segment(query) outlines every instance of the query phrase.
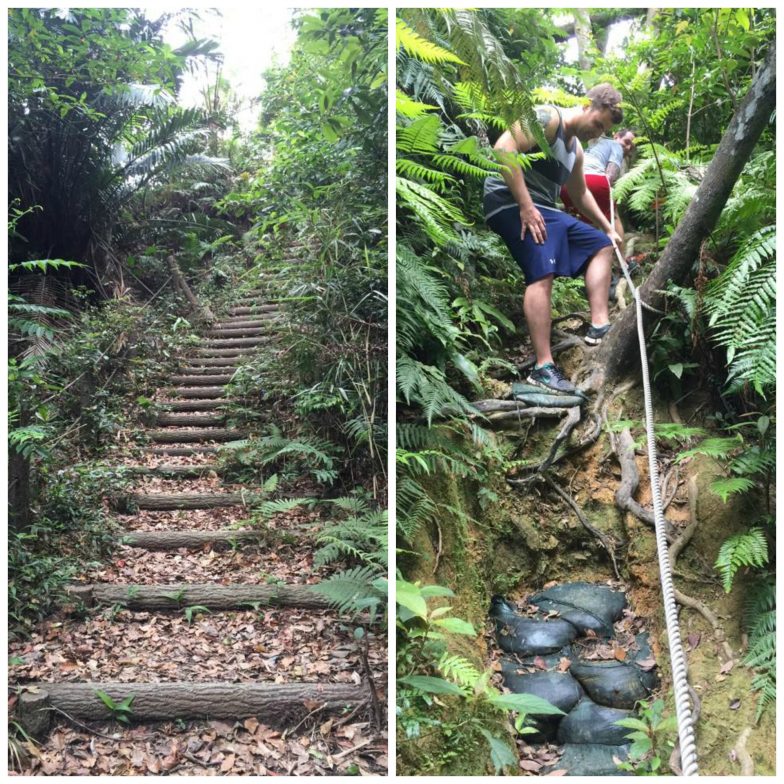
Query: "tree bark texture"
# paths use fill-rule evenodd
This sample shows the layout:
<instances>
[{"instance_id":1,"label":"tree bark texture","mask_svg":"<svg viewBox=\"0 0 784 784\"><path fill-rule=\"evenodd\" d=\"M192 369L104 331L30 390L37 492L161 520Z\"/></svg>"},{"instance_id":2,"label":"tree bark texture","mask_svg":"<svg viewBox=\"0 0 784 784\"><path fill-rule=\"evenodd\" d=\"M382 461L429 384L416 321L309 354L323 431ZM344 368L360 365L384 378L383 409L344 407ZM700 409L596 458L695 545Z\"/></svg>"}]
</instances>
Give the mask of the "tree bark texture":
<instances>
[{"instance_id":1,"label":"tree bark texture","mask_svg":"<svg viewBox=\"0 0 784 784\"><path fill-rule=\"evenodd\" d=\"M168 267L177 287L180 289L190 304L200 316L210 322L214 321L215 317L207 305L202 305L197 299L190 288L181 271L174 256L167 256Z\"/></svg>"},{"instance_id":2,"label":"tree bark texture","mask_svg":"<svg viewBox=\"0 0 784 784\"><path fill-rule=\"evenodd\" d=\"M261 493L240 493L200 494L192 493L170 494L130 494L118 500L118 504L127 508L132 505L142 510L149 510L162 511L184 509L206 509L248 505L261 499Z\"/></svg>"},{"instance_id":3,"label":"tree bark texture","mask_svg":"<svg viewBox=\"0 0 784 784\"><path fill-rule=\"evenodd\" d=\"M178 412L211 411L218 410L227 405L226 398L208 399L181 400L177 401L171 400L161 404L160 407L163 411Z\"/></svg>"},{"instance_id":4,"label":"tree bark texture","mask_svg":"<svg viewBox=\"0 0 784 784\"><path fill-rule=\"evenodd\" d=\"M233 348L196 348L196 356L201 357L225 357L247 355L255 353L255 348L239 347L235 347Z\"/></svg>"},{"instance_id":5,"label":"tree bark texture","mask_svg":"<svg viewBox=\"0 0 784 784\"><path fill-rule=\"evenodd\" d=\"M271 342L272 336L261 336L241 337L229 336L229 337L209 339L202 341L202 346L206 348L226 348L249 347L255 347L267 344Z\"/></svg>"},{"instance_id":6,"label":"tree bark texture","mask_svg":"<svg viewBox=\"0 0 784 784\"><path fill-rule=\"evenodd\" d=\"M281 726L308 715L314 702L334 710L360 703L368 696L365 690L352 684L305 683L297 684L229 683L143 683L84 682L55 684L45 683L28 684L37 691L25 715L25 722L37 721L36 729L39 737L44 726L48 729L50 719L37 717L36 713L51 717L48 705L76 719L102 721L111 718L111 712L97 695L99 690L109 695L116 704L133 694L130 717L137 721L172 720L183 717L225 719L240 719L256 715L263 723Z\"/></svg>"},{"instance_id":7,"label":"tree bark texture","mask_svg":"<svg viewBox=\"0 0 784 784\"><path fill-rule=\"evenodd\" d=\"M244 543L257 542L263 539L263 532L248 530L230 530L206 531L142 531L125 534L119 542L128 546L155 551L162 551L183 548L200 548L207 544L213 544L216 549L221 546L226 547Z\"/></svg>"},{"instance_id":8,"label":"tree bark texture","mask_svg":"<svg viewBox=\"0 0 784 784\"><path fill-rule=\"evenodd\" d=\"M173 391L175 395L185 398L208 399L222 398L225 393L225 389L219 386L201 387L189 387L174 387Z\"/></svg>"},{"instance_id":9,"label":"tree bark texture","mask_svg":"<svg viewBox=\"0 0 784 784\"><path fill-rule=\"evenodd\" d=\"M156 421L157 426L180 426L203 427L220 426L225 424L226 414L168 413L157 414Z\"/></svg>"},{"instance_id":10,"label":"tree bark texture","mask_svg":"<svg viewBox=\"0 0 784 784\"><path fill-rule=\"evenodd\" d=\"M239 431L217 428L205 428L203 429L194 429L150 430L145 432L151 441L158 443L177 443L200 442L241 440L247 436Z\"/></svg>"},{"instance_id":11,"label":"tree bark texture","mask_svg":"<svg viewBox=\"0 0 784 784\"><path fill-rule=\"evenodd\" d=\"M261 326L249 326L247 327L242 327L215 329L207 330L204 334L209 338L255 337L265 336L268 332Z\"/></svg>"},{"instance_id":12,"label":"tree bark texture","mask_svg":"<svg viewBox=\"0 0 784 784\"><path fill-rule=\"evenodd\" d=\"M195 386L214 386L228 384L233 377L233 374L211 374L209 375L175 375L170 378L170 383L175 384L185 384Z\"/></svg>"},{"instance_id":13,"label":"tree bark texture","mask_svg":"<svg viewBox=\"0 0 784 784\"><path fill-rule=\"evenodd\" d=\"M148 453L158 456L190 456L206 454L214 454L218 452L218 448L213 446L208 447L202 446L195 446L193 447L172 447L150 448Z\"/></svg>"},{"instance_id":14,"label":"tree bark texture","mask_svg":"<svg viewBox=\"0 0 784 784\"><path fill-rule=\"evenodd\" d=\"M212 609L243 608L257 603L264 606L291 607L310 609L327 609L331 606L327 600L304 585L197 584L193 583L162 585L130 585L102 583L87 585L72 585L66 587L67 593L75 599L79 599L87 606L93 606L97 604L122 605L131 609L177 609L192 606L202 606Z\"/></svg>"},{"instance_id":15,"label":"tree bark texture","mask_svg":"<svg viewBox=\"0 0 784 784\"><path fill-rule=\"evenodd\" d=\"M680 284L686 279L698 254L702 242L714 228L724 206L745 164L749 158L775 107L775 45L773 45L742 103L730 123L691 203L658 262L640 290L642 300L661 310L664 305L664 296L658 293L670 280ZM596 351L594 372L588 383L593 390L616 383L625 373L637 355L638 349L635 308L628 307Z\"/></svg>"}]
</instances>

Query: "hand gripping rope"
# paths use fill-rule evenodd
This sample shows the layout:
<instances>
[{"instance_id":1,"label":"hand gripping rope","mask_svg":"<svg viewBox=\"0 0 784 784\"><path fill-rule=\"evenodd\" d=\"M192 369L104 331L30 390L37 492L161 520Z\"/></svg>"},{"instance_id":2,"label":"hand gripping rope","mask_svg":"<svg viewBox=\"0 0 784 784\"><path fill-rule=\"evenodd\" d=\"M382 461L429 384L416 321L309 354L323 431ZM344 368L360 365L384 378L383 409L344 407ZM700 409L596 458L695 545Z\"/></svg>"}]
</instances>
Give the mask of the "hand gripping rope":
<instances>
[{"instance_id":1,"label":"hand gripping rope","mask_svg":"<svg viewBox=\"0 0 784 784\"><path fill-rule=\"evenodd\" d=\"M668 640L672 670L673 684L683 776L699 776L691 702L687 677L687 667L679 630L673 583L666 536L654 434L652 398L642 316L643 305L639 291L633 284L625 261L614 240L613 246L635 302L644 396L649 469L658 557ZM611 217L610 224L614 229L614 209L611 186L608 179Z\"/></svg>"}]
</instances>

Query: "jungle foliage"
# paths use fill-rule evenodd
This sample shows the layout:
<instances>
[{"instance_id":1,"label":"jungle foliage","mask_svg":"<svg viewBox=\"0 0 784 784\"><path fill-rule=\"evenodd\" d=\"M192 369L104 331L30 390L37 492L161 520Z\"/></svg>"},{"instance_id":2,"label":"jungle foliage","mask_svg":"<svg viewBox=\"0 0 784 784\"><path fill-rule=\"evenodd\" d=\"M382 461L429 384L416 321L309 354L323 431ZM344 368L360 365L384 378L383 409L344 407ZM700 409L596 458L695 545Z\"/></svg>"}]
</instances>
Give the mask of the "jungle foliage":
<instances>
[{"instance_id":1,"label":"jungle foliage","mask_svg":"<svg viewBox=\"0 0 784 784\"><path fill-rule=\"evenodd\" d=\"M653 236L655 248L647 262L655 262L692 198L722 134L774 40L775 14L771 9L627 9L634 23L620 48L608 53L609 27L616 19L588 8L592 35L579 41L581 65L566 60L562 44L575 31L553 10L482 9L474 11L406 9L397 18L397 236L398 540L409 561L417 556L409 551L418 533L439 531L456 512L428 491L433 475L446 474L484 486L484 478L508 464L504 448L485 428L469 401L492 388L492 378L514 379L517 371L508 361L504 348L523 320L519 300L523 280L495 235L485 229L481 208L481 181L500 170L490 145L511 120L530 125L532 104L545 102L572 107L591 86L609 80L624 93L625 126L637 129L637 156L615 189L628 229ZM704 242L687 285L670 285L668 311L657 325L649 347L658 396L677 401L699 388L709 400L704 421L710 437L694 448L710 453L713 435L726 442L712 453L726 465L726 477L713 490L723 497L744 492L760 514L749 521L749 531L725 542L716 566L728 591L741 569L753 569L754 597L745 620L755 645L745 663L756 668L761 710L775 692L775 596L773 592L775 529L769 520L775 449L775 129L773 116L723 211L717 228ZM413 740L431 701L427 678L438 672L437 657L414 669L405 652L416 646L401 615L399 673L410 678L400 694L399 729ZM554 316L577 308L571 281L554 282Z\"/></svg>"},{"instance_id":2,"label":"jungle foliage","mask_svg":"<svg viewBox=\"0 0 784 784\"><path fill-rule=\"evenodd\" d=\"M299 36L289 64L269 71L258 129L242 137L232 116L237 100L219 68L201 109L182 109L176 101L184 73L222 60L215 41L194 38L196 10L149 18L138 9L15 9L9 13L11 314L10 409L12 532L11 550L12 615L21 634L57 603L59 588L85 558L98 558L113 529L101 497L125 481L99 461L156 408L149 396L181 351L195 340L194 329L200 318L173 284L168 260L173 256L186 284L215 311L244 292L262 287L287 310L279 352L238 372L234 390L244 401L232 414L235 423L252 423L253 439L233 446L224 460L244 479L268 487L272 471L279 470L280 492L301 480L332 501L331 525L324 530L322 561L343 569L346 578L335 589L335 602L355 601L357 612L383 615L387 541L379 535L386 501L386 11L337 9L295 15ZM164 42L165 25L180 24L190 41L176 51Z\"/></svg>"}]
</instances>

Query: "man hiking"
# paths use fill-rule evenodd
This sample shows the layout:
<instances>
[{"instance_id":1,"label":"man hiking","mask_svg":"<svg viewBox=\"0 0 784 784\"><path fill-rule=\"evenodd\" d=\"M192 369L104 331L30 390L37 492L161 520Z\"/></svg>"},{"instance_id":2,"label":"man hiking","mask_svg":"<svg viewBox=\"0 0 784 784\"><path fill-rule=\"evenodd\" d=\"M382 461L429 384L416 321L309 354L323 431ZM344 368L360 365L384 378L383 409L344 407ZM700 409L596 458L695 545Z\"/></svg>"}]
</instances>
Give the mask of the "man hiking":
<instances>
[{"instance_id":1,"label":"man hiking","mask_svg":"<svg viewBox=\"0 0 784 784\"><path fill-rule=\"evenodd\" d=\"M490 228L501 236L524 274L526 283L523 307L537 363L526 380L530 383L558 393L571 393L577 390L555 364L551 352L551 294L553 278L584 276L592 323L584 339L589 344L599 344L609 330L608 297L611 276L612 242L618 243L620 238L603 214L584 183L582 142L602 135L623 118L620 93L608 84L601 84L588 91L586 105L563 110L552 106L535 106L537 119L550 146L552 156L532 161L524 174L516 158L517 153L532 153L541 151L532 135L516 124L502 134L494 146L506 167L501 178L491 176L485 180L484 199L485 218ZM597 225L601 231L558 209L555 204L563 184L566 188L574 205Z\"/></svg>"}]
</instances>

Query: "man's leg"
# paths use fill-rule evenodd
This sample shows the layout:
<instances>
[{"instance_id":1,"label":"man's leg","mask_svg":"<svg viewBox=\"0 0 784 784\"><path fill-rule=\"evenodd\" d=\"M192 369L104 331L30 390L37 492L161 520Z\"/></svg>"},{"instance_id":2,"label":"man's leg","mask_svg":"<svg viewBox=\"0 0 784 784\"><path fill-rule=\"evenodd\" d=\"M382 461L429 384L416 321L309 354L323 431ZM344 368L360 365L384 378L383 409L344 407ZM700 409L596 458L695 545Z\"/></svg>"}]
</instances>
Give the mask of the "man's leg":
<instances>
[{"instance_id":1,"label":"man's leg","mask_svg":"<svg viewBox=\"0 0 784 784\"><path fill-rule=\"evenodd\" d=\"M534 282L526 285L524 297L524 312L537 362L539 366L553 361L551 353L551 295L553 276L549 275ZM607 284L609 287L609 277Z\"/></svg>"},{"instance_id":2,"label":"man's leg","mask_svg":"<svg viewBox=\"0 0 784 784\"><path fill-rule=\"evenodd\" d=\"M613 253L612 246L607 246L598 251L588 264L585 273L585 284L591 315L591 321L594 326L602 326L609 323L608 301Z\"/></svg>"}]
</instances>

